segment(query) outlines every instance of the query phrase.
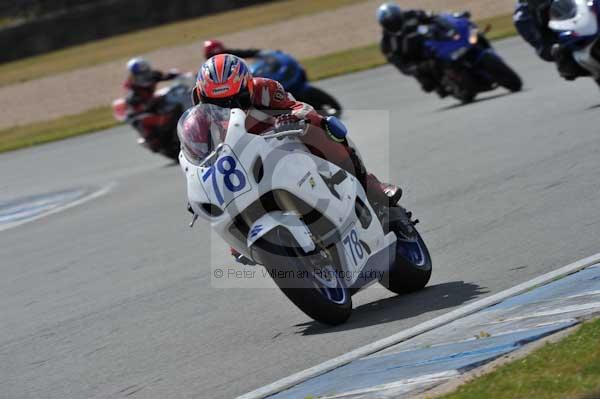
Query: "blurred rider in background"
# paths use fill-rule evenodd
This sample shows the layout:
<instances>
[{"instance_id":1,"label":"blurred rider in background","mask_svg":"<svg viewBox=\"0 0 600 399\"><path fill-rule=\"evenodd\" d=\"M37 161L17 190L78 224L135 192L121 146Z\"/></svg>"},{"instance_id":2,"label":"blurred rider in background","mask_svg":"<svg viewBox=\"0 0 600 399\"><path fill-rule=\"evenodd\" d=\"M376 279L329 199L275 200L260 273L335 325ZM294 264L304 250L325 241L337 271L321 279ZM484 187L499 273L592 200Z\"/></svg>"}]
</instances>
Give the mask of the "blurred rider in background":
<instances>
[{"instance_id":1,"label":"blurred rider in background","mask_svg":"<svg viewBox=\"0 0 600 399\"><path fill-rule=\"evenodd\" d=\"M204 53L206 60L216 55L227 53L244 59L249 58L263 59L266 57L272 56L273 51L260 49L236 49L228 48L220 41L212 39L214 40L208 40L204 42ZM301 68L301 74L300 81L306 81L308 80L305 69ZM291 93L295 96L302 93Z\"/></svg>"},{"instance_id":2,"label":"blurred rider in background","mask_svg":"<svg viewBox=\"0 0 600 399\"><path fill-rule=\"evenodd\" d=\"M164 81L172 80L180 75L178 71L174 69L164 73L157 70L153 70L150 63L142 58L133 58L127 62L127 69L129 74L122 86L128 91L126 97L126 101L135 111L148 111L157 104L154 100L154 93L158 83Z\"/></svg>"},{"instance_id":3,"label":"blurred rider in background","mask_svg":"<svg viewBox=\"0 0 600 399\"><path fill-rule=\"evenodd\" d=\"M548 24L550 20L550 9L554 0L517 0L516 7L513 17L515 26L520 35L534 48L539 57L548 62L555 62L560 75L567 80L572 80L582 76L588 76L589 72L582 68L574 59L571 51L566 48L561 47L558 41L558 34L549 28Z\"/></svg>"},{"instance_id":4,"label":"blurred rider in background","mask_svg":"<svg viewBox=\"0 0 600 399\"><path fill-rule=\"evenodd\" d=\"M436 62L425 54L422 35L418 31L418 27L422 25L428 25L434 22L435 14L426 12L422 10L404 10L394 3L384 3L378 9L376 15L377 19L383 30L380 46L382 52L388 61L399 69L403 74L415 77L425 92L430 92L439 88L440 73L436 66Z\"/></svg>"},{"instance_id":5,"label":"blurred rider in background","mask_svg":"<svg viewBox=\"0 0 600 399\"><path fill-rule=\"evenodd\" d=\"M224 44L220 41L212 39L214 40L208 40L204 42L204 55L207 60L212 57L216 55L227 53L228 54L234 55L240 58L254 58L259 56L262 50L258 49L234 49L226 48Z\"/></svg>"},{"instance_id":6,"label":"blurred rider in background","mask_svg":"<svg viewBox=\"0 0 600 399\"><path fill-rule=\"evenodd\" d=\"M361 159L353 148L348 144L346 127L336 118L331 117L325 118L315 111L312 106L295 100L278 82L270 79L253 77L247 64L239 57L229 54L219 54L206 61L199 70L194 94L194 103L212 104L225 108L240 108L246 111L248 115L246 128L249 133L259 134L272 128L284 130L288 127L292 129L302 120L309 125L306 133L301 139L313 154L334 163L356 177L364 187L370 201L382 205L395 206L402 194L400 188L389 184L381 183L374 175L367 172ZM180 123L179 136L185 156L192 162L197 163L207 155L213 147L209 134L210 120L196 108L192 108L183 115ZM232 252L238 261L245 263L246 259Z\"/></svg>"}]
</instances>

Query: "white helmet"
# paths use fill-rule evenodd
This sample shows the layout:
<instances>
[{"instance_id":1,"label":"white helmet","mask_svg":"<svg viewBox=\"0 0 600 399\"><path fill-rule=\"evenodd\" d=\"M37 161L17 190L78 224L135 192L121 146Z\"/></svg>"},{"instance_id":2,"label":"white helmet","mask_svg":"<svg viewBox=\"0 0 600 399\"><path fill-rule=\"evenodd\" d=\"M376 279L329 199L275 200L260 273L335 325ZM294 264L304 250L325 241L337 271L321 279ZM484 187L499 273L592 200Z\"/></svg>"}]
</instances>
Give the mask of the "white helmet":
<instances>
[{"instance_id":1,"label":"white helmet","mask_svg":"<svg viewBox=\"0 0 600 399\"><path fill-rule=\"evenodd\" d=\"M151 83L152 69L150 63L144 59L139 57L137 57L128 61L127 68L130 74L130 79L132 79L135 84L146 85Z\"/></svg>"},{"instance_id":2,"label":"white helmet","mask_svg":"<svg viewBox=\"0 0 600 399\"><path fill-rule=\"evenodd\" d=\"M151 70L151 66L149 62L142 58L136 57L128 61L127 66L128 71L133 75L143 75L149 73Z\"/></svg>"}]
</instances>

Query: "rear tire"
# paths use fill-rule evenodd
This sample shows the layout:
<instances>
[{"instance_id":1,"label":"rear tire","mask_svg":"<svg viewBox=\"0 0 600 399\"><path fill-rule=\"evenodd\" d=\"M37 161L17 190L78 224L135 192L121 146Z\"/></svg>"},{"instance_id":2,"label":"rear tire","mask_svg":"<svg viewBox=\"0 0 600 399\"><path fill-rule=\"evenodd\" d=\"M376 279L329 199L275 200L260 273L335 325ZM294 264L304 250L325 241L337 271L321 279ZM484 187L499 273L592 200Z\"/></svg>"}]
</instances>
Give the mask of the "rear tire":
<instances>
[{"instance_id":1,"label":"rear tire","mask_svg":"<svg viewBox=\"0 0 600 399\"><path fill-rule=\"evenodd\" d=\"M478 93L475 83L467 71L462 71L451 71L447 77L443 78L442 82L446 88L446 91L465 105L473 102Z\"/></svg>"},{"instance_id":2,"label":"rear tire","mask_svg":"<svg viewBox=\"0 0 600 399\"><path fill-rule=\"evenodd\" d=\"M165 148L160 151L163 155L172 160L175 162L179 163L180 143L178 138L176 134L175 136L170 144L167 144L166 148Z\"/></svg>"},{"instance_id":3,"label":"rear tire","mask_svg":"<svg viewBox=\"0 0 600 399\"><path fill-rule=\"evenodd\" d=\"M473 102L477 94L477 93L472 92L470 91L466 91L455 95L455 97L461 101L461 103L465 105Z\"/></svg>"},{"instance_id":4,"label":"rear tire","mask_svg":"<svg viewBox=\"0 0 600 399\"><path fill-rule=\"evenodd\" d=\"M288 231L282 228L277 228L265 235L257 245L261 249L259 256L273 280L288 299L307 315L318 322L334 326L346 322L352 313L352 305L351 294L339 277L340 273L332 273L337 281L329 283L337 287L329 290L322 284L323 279L318 279L312 271L317 267L316 261L323 259L319 251L309 254L305 254ZM340 270L335 264L338 257L329 250L329 255L336 272ZM302 272L302 278L298 278L298 272Z\"/></svg>"},{"instance_id":5,"label":"rear tire","mask_svg":"<svg viewBox=\"0 0 600 399\"><path fill-rule=\"evenodd\" d=\"M399 207L394 208L390 208L390 230L394 232L398 238L396 250L396 258L394 266L386 273L380 283L393 292L397 294L405 294L421 290L426 286L430 279L432 271L432 262L430 254L427 247L418 231L413 226L407 233L406 223L410 223L404 209ZM419 250L415 250L418 246Z\"/></svg>"},{"instance_id":6,"label":"rear tire","mask_svg":"<svg viewBox=\"0 0 600 399\"><path fill-rule=\"evenodd\" d=\"M493 80L503 87L512 92L519 92L522 88L522 81L515 71L511 68L498 56L491 52L486 52L482 57L480 61L480 65L483 70L492 77Z\"/></svg>"},{"instance_id":7,"label":"rear tire","mask_svg":"<svg viewBox=\"0 0 600 399\"><path fill-rule=\"evenodd\" d=\"M177 105L171 113L172 117L169 126L165 128L165 130L161 139L161 148L160 153L178 163L179 163L179 154L181 145L177 133L177 124L179 119L183 113L183 108L181 105Z\"/></svg>"},{"instance_id":8,"label":"rear tire","mask_svg":"<svg viewBox=\"0 0 600 399\"><path fill-rule=\"evenodd\" d=\"M311 86L297 99L311 105L323 116L333 116L340 117L342 113L342 107L336 99L329 94L315 87Z\"/></svg>"}]
</instances>

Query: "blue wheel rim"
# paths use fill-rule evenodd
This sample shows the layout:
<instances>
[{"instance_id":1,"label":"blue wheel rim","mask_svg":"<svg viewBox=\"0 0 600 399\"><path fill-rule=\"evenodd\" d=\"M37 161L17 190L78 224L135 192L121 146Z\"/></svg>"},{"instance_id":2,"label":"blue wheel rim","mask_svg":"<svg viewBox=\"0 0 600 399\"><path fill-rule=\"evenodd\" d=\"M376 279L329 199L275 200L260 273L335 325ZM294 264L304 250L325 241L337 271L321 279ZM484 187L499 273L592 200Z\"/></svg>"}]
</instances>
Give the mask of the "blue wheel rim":
<instances>
[{"instance_id":1,"label":"blue wheel rim","mask_svg":"<svg viewBox=\"0 0 600 399\"><path fill-rule=\"evenodd\" d=\"M399 240L397 244L397 250L398 254L409 261L413 264L418 267L423 267L426 265L427 261L425 253L419 239L413 241Z\"/></svg>"}]
</instances>

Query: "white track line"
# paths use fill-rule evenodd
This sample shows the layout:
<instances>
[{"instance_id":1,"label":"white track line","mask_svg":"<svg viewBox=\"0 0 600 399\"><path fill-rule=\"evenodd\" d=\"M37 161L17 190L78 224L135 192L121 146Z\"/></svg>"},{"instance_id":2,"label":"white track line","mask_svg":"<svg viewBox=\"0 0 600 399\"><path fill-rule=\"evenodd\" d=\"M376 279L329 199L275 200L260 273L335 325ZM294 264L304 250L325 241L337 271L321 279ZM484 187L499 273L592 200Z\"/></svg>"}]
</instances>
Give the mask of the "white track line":
<instances>
[{"instance_id":1,"label":"white track line","mask_svg":"<svg viewBox=\"0 0 600 399\"><path fill-rule=\"evenodd\" d=\"M506 290L461 307L443 315L375 342L359 348L315 366L291 375L275 382L238 397L237 399L261 399L278 393L313 378L340 367L353 361L377 352L454 321L501 302L509 298L525 292L531 289L576 272L600 262L600 252L587 258L580 260L554 271L545 274Z\"/></svg>"},{"instance_id":2,"label":"white track line","mask_svg":"<svg viewBox=\"0 0 600 399\"><path fill-rule=\"evenodd\" d=\"M0 232L32 222L48 216L54 214L61 212L97 198L102 196L106 194L112 190L116 183L111 183L106 186L100 189L90 193L79 199L75 201L67 203L67 204L55 207L41 213L33 217L18 221L10 223L5 224L0 226Z\"/></svg>"},{"instance_id":3,"label":"white track line","mask_svg":"<svg viewBox=\"0 0 600 399\"><path fill-rule=\"evenodd\" d=\"M530 319L558 315L566 313L572 313L589 310L596 309L600 309L600 302L592 302L578 305L574 305L557 308L545 311L536 312L529 315L521 316L510 318L503 319L501 322L497 321L489 324L497 324Z\"/></svg>"},{"instance_id":4,"label":"white track line","mask_svg":"<svg viewBox=\"0 0 600 399\"><path fill-rule=\"evenodd\" d=\"M397 381L390 383L363 389L356 390L330 396L323 397L320 399L342 399L362 395L384 391L393 391L391 392L386 392L387 396L392 394L396 395L411 391L417 387L429 384L433 384L446 381L451 378L459 376L461 373L457 370L450 370L422 376L414 378Z\"/></svg>"}]
</instances>

